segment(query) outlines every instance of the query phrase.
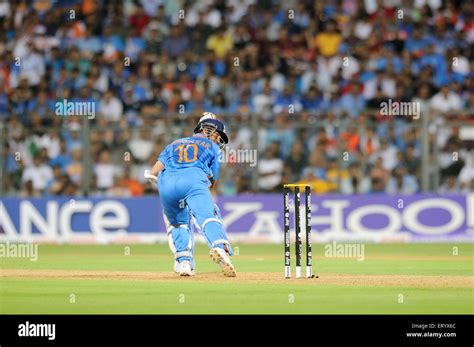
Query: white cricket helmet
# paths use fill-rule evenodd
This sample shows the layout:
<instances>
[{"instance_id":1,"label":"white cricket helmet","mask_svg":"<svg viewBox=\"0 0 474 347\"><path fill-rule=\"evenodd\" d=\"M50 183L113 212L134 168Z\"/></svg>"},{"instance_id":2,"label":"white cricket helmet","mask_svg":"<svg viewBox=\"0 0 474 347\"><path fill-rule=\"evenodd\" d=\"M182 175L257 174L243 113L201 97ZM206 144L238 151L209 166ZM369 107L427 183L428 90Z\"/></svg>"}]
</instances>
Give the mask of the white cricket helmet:
<instances>
[{"instance_id":1,"label":"white cricket helmet","mask_svg":"<svg viewBox=\"0 0 474 347\"><path fill-rule=\"evenodd\" d=\"M204 112L199 120L198 124L199 123L203 121L203 120L210 119L217 119L217 117L214 113L208 112Z\"/></svg>"}]
</instances>

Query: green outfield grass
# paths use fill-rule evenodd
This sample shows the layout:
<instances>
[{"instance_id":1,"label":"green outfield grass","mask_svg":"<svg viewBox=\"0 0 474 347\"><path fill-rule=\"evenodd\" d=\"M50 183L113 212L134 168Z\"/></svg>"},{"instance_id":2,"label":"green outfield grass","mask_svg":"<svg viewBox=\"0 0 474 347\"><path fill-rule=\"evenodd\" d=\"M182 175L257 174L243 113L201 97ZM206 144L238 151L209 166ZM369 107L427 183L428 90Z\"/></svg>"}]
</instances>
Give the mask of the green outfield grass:
<instances>
[{"instance_id":1,"label":"green outfield grass","mask_svg":"<svg viewBox=\"0 0 474 347\"><path fill-rule=\"evenodd\" d=\"M172 257L166 245L130 245L130 255L125 255L125 246L115 245L102 246L78 245L39 245L39 259L35 263L26 258L0 258L0 312L9 314L36 313L128 313L132 314L189 313L272 313L365 314L380 313L399 314L474 313L473 293L474 281L473 244L365 244L365 260L324 257L323 244L313 247L315 273L321 278L284 280L282 246L235 244L240 255L233 257L239 275L236 279L220 277L218 266L209 260L207 246L196 245L197 275L191 278L180 278L172 274ZM44 269L59 275L51 278L42 275ZM137 278L127 278L128 274L139 274ZM27 274L12 269L29 270ZM84 276L84 271L90 272L93 276Z\"/></svg>"}]
</instances>

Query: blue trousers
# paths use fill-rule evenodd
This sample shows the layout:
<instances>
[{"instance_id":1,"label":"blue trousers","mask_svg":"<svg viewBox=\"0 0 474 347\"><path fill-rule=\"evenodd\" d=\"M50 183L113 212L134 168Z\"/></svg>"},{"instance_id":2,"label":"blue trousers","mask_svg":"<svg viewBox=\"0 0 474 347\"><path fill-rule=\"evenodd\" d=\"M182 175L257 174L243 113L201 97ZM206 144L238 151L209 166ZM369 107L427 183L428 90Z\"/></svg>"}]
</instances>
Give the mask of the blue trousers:
<instances>
[{"instance_id":1,"label":"blue trousers","mask_svg":"<svg viewBox=\"0 0 474 347\"><path fill-rule=\"evenodd\" d=\"M158 187L161 201L164 213L169 222L168 233L172 240L174 248L175 257L178 262L185 260L189 260L194 263L193 257L194 241L191 223L191 217L194 218L201 232L205 237L210 248L218 247L227 249L231 255L233 253L219 215L215 210L211 194L208 187L210 183L204 172L199 168L185 168L174 170L166 170L159 175L158 180Z\"/></svg>"}]
</instances>

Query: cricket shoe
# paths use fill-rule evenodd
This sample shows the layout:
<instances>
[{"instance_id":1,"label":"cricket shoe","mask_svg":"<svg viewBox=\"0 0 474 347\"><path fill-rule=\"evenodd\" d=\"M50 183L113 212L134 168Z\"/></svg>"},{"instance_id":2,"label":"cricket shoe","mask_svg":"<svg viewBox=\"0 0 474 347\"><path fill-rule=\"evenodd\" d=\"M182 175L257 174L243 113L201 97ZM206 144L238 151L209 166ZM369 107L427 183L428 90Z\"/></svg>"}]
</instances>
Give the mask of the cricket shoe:
<instances>
[{"instance_id":1,"label":"cricket shoe","mask_svg":"<svg viewBox=\"0 0 474 347\"><path fill-rule=\"evenodd\" d=\"M224 249L216 247L216 248L211 249L210 254L211 259L216 263L220 265L223 274L227 277L236 277L236 272L235 268L230 259L230 257Z\"/></svg>"},{"instance_id":2,"label":"cricket shoe","mask_svg":"<svg viewBox=\"0 0 474 347\"><path fill-rule=\"evenodd\" d=\"M180 272L180 263L176 260L175 259L173 267L173 271L177 274L181 273ZM192 270L193 276L195 273L195 271L193 267Z\"/></svg>"},{"instance_id":3,"label":"cricket shoe","mask_svg":"<svg viewBox=\"0 0 474 347\"><path fill-rule=\"evenodd\" d=\"M194 271L192 268L191 262L186 260L179 263L178 274L181 276L192 276L194 275Z\"/></svg>"}]
</instances>

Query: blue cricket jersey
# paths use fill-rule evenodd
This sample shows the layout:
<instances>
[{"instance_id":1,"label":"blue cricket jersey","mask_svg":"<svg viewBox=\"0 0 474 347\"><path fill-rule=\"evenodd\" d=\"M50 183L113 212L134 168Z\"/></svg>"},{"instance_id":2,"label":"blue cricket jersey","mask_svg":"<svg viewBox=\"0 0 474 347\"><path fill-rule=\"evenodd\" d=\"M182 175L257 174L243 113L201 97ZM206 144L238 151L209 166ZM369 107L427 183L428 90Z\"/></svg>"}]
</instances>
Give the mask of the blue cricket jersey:
<instances>
[{"instance_id":1,"label":"blue cricket jersey","mask_svg":"<svg viewBox=\"0 0 474 347\"><path fill-rule=\"evenodd\" d=\"M187 168L196 167L202 169L205 173L207 177L214 180L218 179L220 167L220 150L218 145L201 134L197 134L192 137L183 138L176 140L167 146L161 153L157 159L166 167L163 171L173 171Z\"/></svg>"}]
</instances>

